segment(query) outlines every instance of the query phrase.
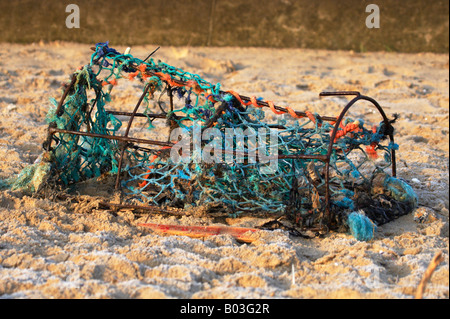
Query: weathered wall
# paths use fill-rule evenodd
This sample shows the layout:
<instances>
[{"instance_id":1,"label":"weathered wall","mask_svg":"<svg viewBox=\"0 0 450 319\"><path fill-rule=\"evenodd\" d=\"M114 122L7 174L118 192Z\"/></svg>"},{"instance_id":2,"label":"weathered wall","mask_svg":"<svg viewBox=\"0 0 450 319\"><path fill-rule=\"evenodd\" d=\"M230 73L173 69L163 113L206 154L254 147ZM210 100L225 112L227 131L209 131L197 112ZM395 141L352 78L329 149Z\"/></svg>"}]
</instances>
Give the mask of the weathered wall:
<instances>
[{"instance_id":1,"label":"weathered wall","mask_svg":"<svg viewBox=\"0 0 450 319\"><path fill-rule=\"evenodd\" d=\"M406 52L449 52L449 0L296 0L128 0L94 0L47 1L43 0L0 0L0 42L17 42L21 43L59 40L92 43L109 40L113 45L154 44L162 45L295 47L368 51L380 50ZM377 4L380 9L380 29L367 29L365 22L367 15L364 8L371 3ZM64 11L69 3L77 4L80 9L80 29L67 29L65 19L69 14Z\"/></svg>"}]
</instances>

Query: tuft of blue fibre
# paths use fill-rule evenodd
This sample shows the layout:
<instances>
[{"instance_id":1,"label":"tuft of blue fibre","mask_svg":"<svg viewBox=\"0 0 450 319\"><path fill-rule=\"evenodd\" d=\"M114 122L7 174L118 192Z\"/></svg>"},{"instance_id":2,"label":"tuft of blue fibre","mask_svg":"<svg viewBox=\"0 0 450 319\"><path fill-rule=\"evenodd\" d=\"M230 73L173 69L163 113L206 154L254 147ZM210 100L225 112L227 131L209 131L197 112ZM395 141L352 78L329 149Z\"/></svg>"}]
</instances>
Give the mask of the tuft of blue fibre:
<instances>
[{"instance_id":1,"label":"tuft of blue fibre","mask_svg":"<svg viewBox=\"0 0 450 319\"><path fill-rule=\"evenodd\" d=\"M366 216L359 212L353 212L348 215L347 222L351 233L357 240L362 241L369 241L373 239L375 232L377 228L375 224Z\"/></svg>"}]
</instances>

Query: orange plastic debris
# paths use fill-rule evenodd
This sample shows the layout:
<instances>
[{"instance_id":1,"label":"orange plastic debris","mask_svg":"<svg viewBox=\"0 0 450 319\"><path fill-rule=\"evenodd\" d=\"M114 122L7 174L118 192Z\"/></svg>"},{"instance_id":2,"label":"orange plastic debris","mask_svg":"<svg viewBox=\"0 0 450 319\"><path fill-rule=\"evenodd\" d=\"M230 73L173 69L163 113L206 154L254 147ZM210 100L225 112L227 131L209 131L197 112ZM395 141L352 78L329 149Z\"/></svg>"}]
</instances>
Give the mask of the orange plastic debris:
<instances>
[{"instance_id":1,"label":"orange plastic debris","mask_svg":"<svg viewBox=\"0 0 450 319\"><path fill-rule=\"evenodd\" d=\"M158 224L150 223L139 223L138 226L146 227L151 229L157 232L171 235L175 235L186 236L193 238L202 238L217 235L222 235L226 234L230 235L239 241L248 243L253 242L256 238L251 235L261 230L253 228L236 227L226 226L197 226L175 225Z\"/></svg>"}]
</instances>

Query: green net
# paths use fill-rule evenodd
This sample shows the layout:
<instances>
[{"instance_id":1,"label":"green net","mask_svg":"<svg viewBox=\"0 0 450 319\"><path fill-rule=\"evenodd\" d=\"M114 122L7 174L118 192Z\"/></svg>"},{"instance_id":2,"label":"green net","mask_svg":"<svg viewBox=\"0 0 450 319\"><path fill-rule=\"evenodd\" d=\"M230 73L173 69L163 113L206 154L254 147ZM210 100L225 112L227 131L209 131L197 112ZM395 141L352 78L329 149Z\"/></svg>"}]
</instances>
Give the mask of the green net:
<instances>
[{"instance_id":1,"label":"green net","mask_svg":"<svg viewBox=\"0 0 450 319\"><path fill-rule=\"evenodd\" d=\"M417 205L417 198L409 185L385 172L392 164L392 151L399 147L387 138L393 133L391 123L384 121L374 127L366 128L363 119L344 119L340 122L308 112L297 112L288 107L282 108L261 99L243 97L232 91L222 91L220 83L212 84L196 75L153 59L140 60L129 54L121 54L106 43L98 43L89 63L74 73L71 85L66 88L66 96L59 105L55 100L48 116L50 135L45 144L48 153L46 163L50 163L51 177L64 185L70 185L106 174L118 176L117 183L125 196L124 201L164 207L169 206L183 208L194 206L220 207L233 216L246 212L284 213L300 227L313 227L323 224L325 216L333 216L326 224L349 224L347 218L351 212L362 210L375 224L380 225L410 211ZM127 112L106 111L105 106L111 102L110 88L125 80L140 83L143 94L134 112L129 113L126 134L119 134L125 127L118 118ZM128 137L133 118L137 116L146 120L148 130L154 133L161 129L154 124L155 118L164 118L170 129L164 141ZM167 92L171 107L164 109L160 100L163 92ZM271 121L263 109L276 113L278 120ZM151 102L159 91L160 97L156 104ZM30 178L21 180L22 187L29 182ZM153 113L158 106L162 113Z\"/></svg>"},{"instance_id":2,"label":"green net","mask_svg":"<svg viewBox=\"0 0 450 319\"><path fill-rule=\"evenodd\" d=\"M98 81L90 66L86 66L74 73L75 81L74 85L62 107L61 115L56 114L56 101L52 100L55 107L48 113L48 121L58 128L73 131L85 131L96 134L113 135L120 128L121 123L117 118L106 112L104 107L109 98L108 94L102 91L102 83ZM63 184L74 183L98 176L106 172L117 172L117 142L113 140L69 134L59 134L52 136L56 143L52 151L53 170ZM93 90L96 94L94 99L88 100L88 90Z\"/></svg>"}]
</instances>

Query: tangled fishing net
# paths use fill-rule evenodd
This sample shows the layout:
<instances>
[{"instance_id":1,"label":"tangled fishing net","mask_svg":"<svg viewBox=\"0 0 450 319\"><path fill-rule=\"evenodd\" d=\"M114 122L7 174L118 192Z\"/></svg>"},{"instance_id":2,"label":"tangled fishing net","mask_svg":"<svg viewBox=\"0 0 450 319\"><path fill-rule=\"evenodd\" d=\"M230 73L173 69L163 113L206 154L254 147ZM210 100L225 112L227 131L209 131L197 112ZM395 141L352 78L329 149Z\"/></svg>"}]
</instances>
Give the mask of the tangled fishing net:
<instances>
[{"instance_id":1,"label":"tangled fishing net","mask_svg":"<svg viewBox=\"0 0 450 319\"><path fill-rule=\"evenodd\" d=\"M49 135L44 144L45 151L39 162L27 168L16 178L7 181L8 187L35 192L51 183L68 187L106 175L115 176L116 188L122 190L122 202L149 206L182 208L203 206L212 209L221 209L234 216L248 212L268 212L288 218L297 229L349 229L357 239L370 240L376 227L409 212L417 206L417 198L410 185L386 172L393 164L393 151L399 147L389 138L393 133L392 120L385 119L376 126L367 128L363 119L330 118L307 112L298 112L288 107L280 107L261 99L244 97L233 91L223 91L219 83L211 84L199 76L150 58L145 60L138 59L127 53L121 54L106 43L98 43L89 63L75 71L60 103L53 99L53 106L48 113ZM108 111L106 107L111 101L111 88L123 81L134 81L142 86L142 95L133 112ZM164 119L170 132L158 139L128 137L135 117L146 120L147 130L154 133L160 130L154 119ZM278 120L270 122L265 111L276 113ZM161 102L162 93L166 93L171 105ZM128 116L128 123L122 123L123 116Z\"/></svg>"}]
</instances>

